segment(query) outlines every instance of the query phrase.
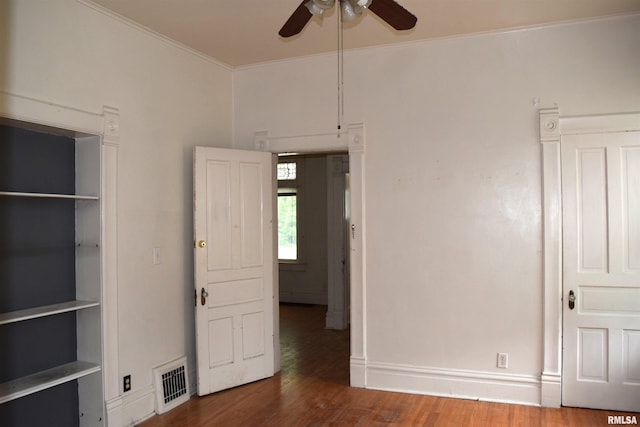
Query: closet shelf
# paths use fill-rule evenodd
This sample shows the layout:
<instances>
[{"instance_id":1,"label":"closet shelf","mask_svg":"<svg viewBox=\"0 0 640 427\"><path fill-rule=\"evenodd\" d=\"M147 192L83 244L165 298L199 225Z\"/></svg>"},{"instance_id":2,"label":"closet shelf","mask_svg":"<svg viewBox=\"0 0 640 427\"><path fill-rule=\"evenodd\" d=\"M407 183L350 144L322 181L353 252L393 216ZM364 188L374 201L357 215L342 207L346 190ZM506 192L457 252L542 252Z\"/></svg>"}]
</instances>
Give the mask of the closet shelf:
<instances>
[{"instance_id":1,"label":"closet shelf","mask_svg":"<svg viewBox=\"0 0 640 427\"><path fill-rule=\"evenodd\" d=\"M33 198L45 198L62 199L85 200L99 200L99 196L83 195L60 194L50 193L42 193L22 192L0 191L0 196L18 197Z\"/></svg>"},{"instance_id":2,"label":"closet shelf","mask_svg":"<svg viewBox=\"0 0 640 427\"><path fill-rule=\"evenodd\" d=\"M90 301L74 300L66 302L43 306L5 313L0 313L0 325L54 315L72 311L76 311L100 305L95 301Z\"/></svg>"},{"instance_id":3,"label":"closet shelf","mask_svg":"<svg viewBox=\"0 0 640 427\"><path fill-rule=\"evenodd\" d=\"M0 384L0 404L4 403L68 382L72 381L99 371L101 370L100 365L82 361L75 361L33 374Z\"/></svg>"}]
</instances>

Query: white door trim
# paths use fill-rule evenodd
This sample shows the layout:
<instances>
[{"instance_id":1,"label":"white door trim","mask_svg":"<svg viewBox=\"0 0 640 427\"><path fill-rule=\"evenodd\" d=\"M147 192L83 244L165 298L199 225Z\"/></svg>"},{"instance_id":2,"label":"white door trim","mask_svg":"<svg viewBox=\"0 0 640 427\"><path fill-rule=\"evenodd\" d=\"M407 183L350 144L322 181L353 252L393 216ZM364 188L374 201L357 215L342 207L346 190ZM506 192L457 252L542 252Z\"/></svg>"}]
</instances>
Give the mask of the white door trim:
<instances>
[{"instance_id":1,"label":"white door trim","mask_svg":"<svg viewBox=\"0 0 640 427\"><path fill-rule=\"evenodd\" d=\"M350 382L353 387L365 387L366 383L365 369L366 365L366 298L365 249L364 180L365 154L365 136L363 124L354 124L347 126L346 131L306 135L282 136L270 136L268 131L259 131L254 133L254 146L256 150L277 153L293 152L298 153L324 153L349 151L351 227L350 261L351 307L350 313L351 333ZM275 371L280 370L279 361L279 345L275 345ZM274 344L279 343L279 331L274 327ZM278 312L278 301L274 297L274 317ZM274 281L274 295L278 295L277 290L278 282ZM274 325L278 324L274 318Z\"/></svg>"},{"instance_id":2,"label":"white door trim","mask_svg":"<svg viewBox=\"0 0 640 427\"><path fill-rule=\"evenodd\" d=\"M543 279L544 297L543 334L544 358L541 382L541 405L545 407L560 407L562 403L561 396L562 368L562 295L563 288L562 277L562 204L560 143L562 135L610 132L622 132L640 129L640 112L569 117L561 117L558 107L539 110L540 142L542 146L543 178L543 245L544 255L543 262L544 274Z\"/></svg>"}]
</instances>

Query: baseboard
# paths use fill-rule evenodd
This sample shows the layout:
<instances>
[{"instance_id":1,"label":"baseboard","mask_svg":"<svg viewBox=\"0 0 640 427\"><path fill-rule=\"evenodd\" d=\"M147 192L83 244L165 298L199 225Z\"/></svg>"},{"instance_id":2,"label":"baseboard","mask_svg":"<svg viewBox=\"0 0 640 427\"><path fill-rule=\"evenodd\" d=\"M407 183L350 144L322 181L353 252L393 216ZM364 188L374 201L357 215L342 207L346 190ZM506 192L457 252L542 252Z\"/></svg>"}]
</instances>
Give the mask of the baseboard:
<instances>
[{"instance_id":1,"label":"baseboard","mask_svg":"<svg viewBox=\"0 0 640 427\"><path fill-rule=\"evenodd\" d=\"M552 374L546 373L543 372L541 379L541 405L544 407L557 408L561 407L561 375L556 373Z\"/></svg>"},{"instance_id":2,"label":"baseboard","mask_svg":"<svg viewBox=\"0 0 640 427\"><path fill-rule=\"evenodd\" d=\"M122 426L132 426L154 415L155 413L155 390L152 384L142 389L126 393L126 394L122 396Z\"/></svg>"},{"instance_id":3,"label":"baseboard","mask_svg":"<svg viewBox=\"0 0 640 427\"><path fill-rule=\"evenodd\" d=\"M356 357L351 356L350 361L350 384L352 387L365 388L366 386L366 361L364 358Z\"/></svg>"},{"instance_id":4,"label":"baseboard","mask_svg":"<svg viewBox=\"0 0 640 427\"><path fill-rule=\"evenodd\" d=\"M541 380L539 376L448 369L389 364L385 363L366 363L365 368L366 388L409 393L497 402L540 406Z\"/></svg>"},{"instance_id":5,"label":"baseboard","mask_svg":"<svg viewBox=\"0 0 640 427\"><path fill-rule=\"evenodd\" d=\"M193 396L197 394L197 373L194 367L193 369L189 369L188 376L189 374L189 385L190 395Z\"/></svg>"},{"instance_id":6,"label":"baseboard","mask_svg":"<svg viewBox=\"0 0 640 427\"><path fill-rule=\"evenodd\" d=\"M279 298L279 302L290 303L308 304L321 305L327 305L327 294L307 293L285 293L281 292Z\"/></svg>"},{"instance_id":7,"label":"baseboard","mask_svg":"<svg viewBox=\"0 0 640 427\"><path fill-rule=\"evenodd\" d=\"M122 398L119 396L106 402L106 422L107 427L123 427L123 419Z\"/></svg>"},{"instance_id":8,"label":"baseboard","mask_svg":"<svg viewBox=\"0 0 640 427\"><path fill-rule=\"evenodd\" d=\"M328 329L342 330L346 329L345 315L344 311L332 311L328 310L326 314L325 323L325 327Z\"/></svg>"}]
</instances>

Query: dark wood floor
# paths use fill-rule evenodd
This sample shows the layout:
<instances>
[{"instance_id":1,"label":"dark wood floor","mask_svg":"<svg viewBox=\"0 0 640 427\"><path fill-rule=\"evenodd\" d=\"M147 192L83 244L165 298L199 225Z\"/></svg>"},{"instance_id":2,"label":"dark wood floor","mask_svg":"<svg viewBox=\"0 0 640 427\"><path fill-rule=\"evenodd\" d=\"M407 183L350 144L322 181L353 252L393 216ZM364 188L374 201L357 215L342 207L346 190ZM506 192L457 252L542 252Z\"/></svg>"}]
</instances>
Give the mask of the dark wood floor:
<instances>
[{"instance_id":1,"label":"dark wood floor","mask_svg":"<svg viewBox=\"0 0 640 427\"><path fill-rule=\"evenodd\" d=\"M324 330L325 306L310 306L281 305L281 333L282 371L272 378L204 397L192 397L190 401L161 416L155 416L140 425L146 427L184 426L189 427L218 426L485 426L607 426L609 415L630 415L615 412L569 408L554 409L405 394L362 389L349 387L349 355L348 332Z\"/></svg>"}]
</instances>

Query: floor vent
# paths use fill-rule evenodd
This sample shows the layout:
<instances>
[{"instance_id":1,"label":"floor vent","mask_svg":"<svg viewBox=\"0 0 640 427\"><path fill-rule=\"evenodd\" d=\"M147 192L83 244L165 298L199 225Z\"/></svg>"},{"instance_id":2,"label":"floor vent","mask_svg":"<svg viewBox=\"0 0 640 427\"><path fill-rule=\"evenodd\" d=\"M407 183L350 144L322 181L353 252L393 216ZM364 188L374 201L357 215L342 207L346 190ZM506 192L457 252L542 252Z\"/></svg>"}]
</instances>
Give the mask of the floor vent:
<instances>
[{"instance_id":1,"label":"floor vent","mask_svg":"<svg viewBox=\"0 0 640 427\"><path fill-rule=\"evenodd\" d=\"M156 393L156 413L160 414L164 413L189 400L190 396L187 369L186 357L181 358L154 369L154 382Z\"/></svg>"}]
</instances>

